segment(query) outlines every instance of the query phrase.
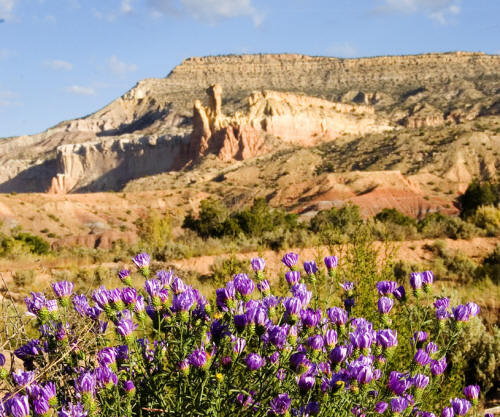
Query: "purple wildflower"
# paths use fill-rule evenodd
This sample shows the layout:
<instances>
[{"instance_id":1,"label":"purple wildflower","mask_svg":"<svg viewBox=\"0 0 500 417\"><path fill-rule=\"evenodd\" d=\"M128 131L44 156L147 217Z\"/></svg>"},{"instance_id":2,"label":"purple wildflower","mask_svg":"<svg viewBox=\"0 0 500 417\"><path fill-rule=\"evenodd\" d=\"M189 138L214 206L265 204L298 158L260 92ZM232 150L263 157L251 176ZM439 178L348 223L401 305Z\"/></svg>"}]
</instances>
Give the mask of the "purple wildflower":
<instances>
[{"instance_id":1,"label":"purple wildflower","mask_svg":"<svg viewBox=\"0 0 500 417\"><path fill-rule=\"evenodd\" d=\"M466 415L469 410L471 406L471 404L468 400L459 398L455 398L450 400L454 413L458 416L462 416Z\"/></svg>"},{"instance_id":2,"label":"purple wildflower","mask_svg":"<svg viewBox=\"0 0 500 417\"><path fill-rule=\"evenodd\" d=\"M262 271L263 271L265 267L265 263L266 264L264 259L256 257L258 258L252 258L251 263L252 268L255 272Z\"/></svg>"},{"instance_id":3,"label":"purple wildflower","mask_svg":"<svg viewBox=\"0 0 500 417\"><path fill-rule=\"evenodd\" d=\"M298 254L291 252L286 254L285 254L282 259L282 263L286 265L288 268L293 269L294 269L298 261Z\"/></svg>"},{"instance_id":4,"label":"purple wildflower","mask_svg":"<svg viewBox=\"0 0 500 417\"><path fill-rule=\"evenodd\" d=\"M300 271L296 270L290 270L285 273L285 278L287 282L290 286L294 286L294 285L299 283L300 279Z\"/></svg>"},{"instance_id":5,"label":"purple wildflower","mask_svg":"<svg viewBox=\"0 0 500 417\"><path fill-rule=\"evenodd\" d=\"M249 353L246 359L246 364L248 369L252 371L258 370L259 369L265 364L265 360L259 355L256 353L251 352L253 353Z\"/></svg>"},{"instance_id":6,"label":"purple wildflower","mask_svg":"<svg viewBox=\"0 0 500 417\"><path fill-rule=\"evenodd\" d=\"M271 400L270 403L271 410L274 414L278 415L282 415L286 414L291 405L291 400L287 393L284 393L280 394Z\"/></svg>"},{"instance_id":7,"label":"purple wildflower","mask_svg":"<svg viewBox=\"0 0 500 417\"><path fill-rule=\"evenodd\" d=\"M324 262L327 269L330 270L338 266L338 258L335 256L327 256L324 258Z\"/></svg>"}]
</instances>

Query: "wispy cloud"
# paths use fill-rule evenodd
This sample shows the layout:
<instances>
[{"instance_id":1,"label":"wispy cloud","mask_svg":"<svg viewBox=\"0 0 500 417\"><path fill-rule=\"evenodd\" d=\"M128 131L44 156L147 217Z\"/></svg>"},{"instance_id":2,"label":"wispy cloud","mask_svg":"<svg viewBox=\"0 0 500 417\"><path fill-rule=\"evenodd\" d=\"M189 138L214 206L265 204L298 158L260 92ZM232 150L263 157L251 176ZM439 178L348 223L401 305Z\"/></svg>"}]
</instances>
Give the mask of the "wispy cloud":
<instances>
[{"instance_id":1,"label":"wispy cloud","mask_svg":"<svg viewBox=\"0 0 500 417\"><path fill-rule=\"evenodd\" d=\"M461 12L460 4L460 0L379 0L379 5L372 11L378 14L393 14L391 13L407 14L422 13L431 19L443 24L448 23L450 17L457 15Z\"/></svg>"},{"instance_id":2,"label":"wispy cloud","mask_svg":"<svg viewBox=\"0 0 500 417\"><path fill-rule=\"evenodd\" d=\"M12 17L12 13L15 6L18 0L0 0L0 20L5 21L3 20L7 20Z\"/></svg>"},{"instance_id":3,"label":"wispy cloud","mask_svg":"<svg viewBox=\"0 0 500 417\"><path fill-rule=\"evenodd\" d=\"M72 94L88 96L96 95L96 92L94 88L85 86L75 85L70 86L66 87L65 91Z\"/></svg>"},{"instance_id":4,"label":"wispy cloud","mask_svg":"<svg viewBox=\"0 0 500 417\"><path fill-rule=\"evenodd\" d=\"M149 3L155 13L160 14L174 14L187 13L198 20L202 21L209 24L216 24L219 20L243 16L251 18L256 26L260 25L264 17L263 13L252 4L252 0L149 0Z\"/></svg>"},{"instance_id":5,"label":"wispy cloud","mask_svg":"<svg viewBox=\"0 0 500 417\"><path fill-rule=\"evenodd\" d=\"M124 13L129 13L133 11L132 2L134 0L122 0L121 5L121 12Z\"/></svg>"},{"instance_id":6,"label":"wispy cloud","mask_svg":"<svg viewBox=\"0 0 500 417\"><path fill-rule=\"evenodd\" d=\"M357 49L353 45L348 42L343 42L345 43L335 43L331 45L327 48L327 52L328 54L333 56L342 58L353 57L357 56Z\"/></svg>"},{"instance_id":7,"label":"wispy cloud","mask_svg":"<svg viewBox=\"0 0 500 417\"><path fill-rule=\"evenodd\" d=\"M71 71L73 68L73 64L69 62L63 60L59 60L55 59L56 60L48 60L44 62L44 65L56 71Z\"/></svg>"},{"instance_id":8,"label":"wispy cloud","mask_svg":"<svg viewBox=\"0 0 500 417\"><path fill-rule=\"evenodd\" d=\"M127 73L131 72L135 72L137 70L137 66L134 64L128 64L118 59L117 56L114 55L109 58L107 65L108 69L115 75L119 77L124 77Z\"/></svg>"}]
</instances>

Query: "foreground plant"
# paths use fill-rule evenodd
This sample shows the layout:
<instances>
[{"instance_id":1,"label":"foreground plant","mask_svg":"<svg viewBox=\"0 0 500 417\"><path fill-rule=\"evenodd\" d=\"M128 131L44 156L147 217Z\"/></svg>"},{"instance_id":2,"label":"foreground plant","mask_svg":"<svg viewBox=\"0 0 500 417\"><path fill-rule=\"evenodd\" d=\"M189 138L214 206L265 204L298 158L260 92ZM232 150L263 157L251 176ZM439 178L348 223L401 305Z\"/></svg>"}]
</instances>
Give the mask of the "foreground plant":
<instances>
[{"instance_id":1,"label":"foreground plant","mask_svg":"<svg viewBox=\"0 0 500 417\"><path fill-rule=\"evenodd\" d=\"M370 318L357 316L357 283L343 281L337 272L338 258L325 257L326 275L332 285L343 289L343 305L321 309L316 295L309 290L308 283L314 287L321 272L314 261L304 263L305 274L300 273L297 254L287 253L282 261L290 270L284 275L290 291L284 298L274 295L265 273L265 261L259 258L250 261L255 273L255 281L245 274L238 274L222 288L217 289L213 304L171 271L157 271L153 279L148 254L139 254L133 260L140 273L123 270L118 274L125 287L112 289L98 288L91 295L73 294L73 284L64 281L53 284L54 300L41 293L33 293L24 301L40 336L15 350L15 356L23 361L25 369L9 372L4 368L5 358L0 355L1 376L7 388L0 402L0 417L50 416L71 417L98 416L147 416L160 415L183 416L358 416L379 415L432 417L439 413L444 417L478 415L479 385L464 387L464 397L451 398L443 409L436 410L440 388L446 381L449 354L458 342L469 322L476 319L480 308L473 302L452 307L448 298L431 298L433 272L412 273L410 280L413 296L408 298L405 288L394 281L379 281L373 289L379 296ZM400 337L411 329L411 337Z\"/></svg>"}]
</instances>

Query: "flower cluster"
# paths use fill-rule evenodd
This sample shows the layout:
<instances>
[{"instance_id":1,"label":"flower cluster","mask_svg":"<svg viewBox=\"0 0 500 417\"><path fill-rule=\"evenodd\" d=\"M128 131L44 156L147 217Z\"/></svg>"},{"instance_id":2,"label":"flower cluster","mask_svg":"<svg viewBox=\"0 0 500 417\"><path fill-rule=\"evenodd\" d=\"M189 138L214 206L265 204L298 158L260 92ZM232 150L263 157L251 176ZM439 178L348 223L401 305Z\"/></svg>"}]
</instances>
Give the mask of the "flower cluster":
<instances>
[{"instance_id":1,"label":"flower cluster","mask_svg":"<svg viewBox=\"0 0 500 417\"><path fill-rule=\"evenodd\" d=\"M370 319L357 315L356 282L342 280L342 305L322 309L308 284L316 284L321 275L335 282L340 275L337 256L324 257L326 274L322 275L315 261L304 262L304 274L299 270L297 253L286 253L281 260L285 266L286 294L278 296L271 291L271 279L266 278L265 261L260 258L250 260L255 277L237 273L223 288L217 288L213 304L171 271L158 270L153 278L148 254L142 253L132 259L140 273L124 269L117 273L124 287L111 289L99 287L91 295L73 294L73 284L65 281L52 284L55 299L34 292L24 300L40 336L15 350L15 354L24 364L24 370L1 374L11 389L0 402L0 417L52 416L69 417L157 415L264 416L362 416L378 414L435 416L434 404L426 400L426 393L443 383L447 371L450 340L458 337L464 326L479 313L479 307L473 302L452 307L448 298L433 299L436 317L406 340L400 336L401 317L414 321L413 311L422 307L421 286L430 295L433 281L433 272L413 273L410 278L415 300L407 300L405 287L394 281L379 281L373 290L379 294ZM453 398L441 412L442 417L462 416L478 405L480 386L470 385L463 390L464 398ZM0 354L0 368L6 359ZM53 368L53 374L42 371Z\"/></svg>"}]
</instances>

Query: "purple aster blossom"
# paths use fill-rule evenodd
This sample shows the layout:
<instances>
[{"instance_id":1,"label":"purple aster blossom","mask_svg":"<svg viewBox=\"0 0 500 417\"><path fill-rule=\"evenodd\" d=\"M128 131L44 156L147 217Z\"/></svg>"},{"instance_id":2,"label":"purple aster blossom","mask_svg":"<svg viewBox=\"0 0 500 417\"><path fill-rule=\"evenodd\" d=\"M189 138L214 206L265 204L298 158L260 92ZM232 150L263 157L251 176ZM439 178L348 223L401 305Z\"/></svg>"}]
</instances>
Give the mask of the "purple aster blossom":
<instances>
[{"instance_id":1,"label":"purple aster blossom","mask_svg":"<svg viewBox=\"0 0 500 417\"><path fill-rule=\"evenodd\" d=\"M121 291L121 298L124 303L128 305L136 304L134 303L136 302L138 295L137 291L135 288L127 287Z\"/></svg>"},{"instance_id":2,"label":"purple aster blossom","mask_svg":"<svg viewBox=\"0 0 500 417\"><path fill-rule=\"evenodd\" d=\"M321 373L327 376L331 376L332 374L332 370L329 362L320 362L319 364L318 362L317 370Z\"/></svg>"},{"instance_id":3,"label":"purple aster blossom","mask_svg":"<svg viewBox=\"0 0 500 417\"><path fill-rule=\"evenodd\" d=\"M431 361L431 359L429 355L426 351L422 349L418 349L414 356L414 361L419 364L419 365L424 366L428 365Z\"/></svg>"},{"instance_id":4,"label":"purple aster blossom","mask_svg":"<svg viewBox=\"0 0 500 417\"><path fill-rule=\"evenodd\" d=\"M348 312L344 309L337 307L332 307L327 310L327 315L331 322L334 324L341 326L346 324L348 319Z\"/></svg>"},{"instance_id":5,"label":"purple aster blossom","mask_svg":"<svg viewBox=\"0 0 500 417\"><path fill-rule=\"evenodd\" d=\"M266 264L264 259L258 257L251 259L251 263L252 269L256 272L265 270L264 269Z\"/></svg>"},{"instance_id":6,"label":"purple aster blossom","mask_svg":"<svg viewBox=\"0 0 500 417\"><path fill-rule=\"evenodd\" d=\"M208 353L201 349L196 349L188 356L189 364L197 368L201 368L205 366L207 364L208 358Z\"/></svg>"},{"instance_id":7,"label":"purple aster blossom","mask_svg":"<svg viewBox=\"0 0 500 417\"><path fill-rule=\"evenodd\" d=\"M373 324L364 318L353 318L351 322L351 326L358 331L372 331L373 329Z\"/></svg>"},{"instance_id":8,"label":"purple aster blossom","mask_svg":"<svg viewBox=\"0 0 500 417\"><path fill-rule=\"evenodd\" d=\"M122 293L120 288L116 288L114 289L108 290L108 297L109 301L116 305L122 302Z\"/></svg>"},{"instance_id":9,"label":"purple aster blossom","mask_svg":"<svg viewBox=\"0 0 500 417\"><path fill-rule=\"evenodd\" d=\"M86 417L89 413L84 409L83 405L79 403L75 404L70 403L65 405L67 407L63 407L60 412L59 411L58 417Z\"/></svg>"},{"instance_id":10,"label":"purple aster blossom","mask_svg":"<svg viewBox=\"0 0 500 417\"><path fill-rule=\"evenodd\" d=\"M30 407L27 395L16 395L7 401L7 408L9 411L9 415L13 417L26 417L30 416Z\"/></svg>"},{"instance_id":11,"label":"purple aster blossom","mask_svg":"<svg viewBox=\"0 0 500 417\"><path fill-rule=\"evenodd\" d=\"M285 273L285 278L289 286L294 286L294 285L299 283L300 281L300 271L296 270L290 270Z\"/></svg>"},{"instance_id":12,"label":"purple aster blossom","mask_svg":"<svg viewBox=\"0 0 500 417\"><path fill-rule=\"evenodd\" d=\"M437 309L442 309L440 308L447 309L448 309L450 305L450 301L448 297L442 297L444 298L439 298L434 301L434 307Z\"/></svg>"},{"instance_id":13,"label":"purple aster blossom","mask_svg":"<svg viewBox=\"0 0 500 417\"><path fill-rule=\"evenodd\" d=\"M74 286L75 285L71 282L67 281L62 281L58 282L52 283L52 287L54 292L58 298L63 298L70 297L72 293Z\"/></svg>"},{"instance_id":14,"label":"purple aster blossom","mask_svg":"<svg viewBox=\"0 0 500 417\"><path fill-rule=\"evenodd\" d=\"M452 407L446 407L442 410L441 417L454 417L454 415L455 415Z\"/></svg>"},{"instance_id":15,"label":"purple aster blossom","mask_svg":"<svg viewBox=\"0 0 500 417\"><path fill-rule=\"evenodd\" d=\"M255 284L254 283L247 275L242 273L243 274L237 274L233 276L233 280L236 291L238 291L243 297L247 297L253 292L255 288Z\"/></svg>"},{"instance_id":16,"label":"purple aster blossom","mask_svg":"<svg viewBox=\"0 0 500 417\"><path fill-rule=\"evenodd\" d=\"M423 277L421 273L417 272L412 272L410 275L410 284L415 291L419 290L422 287L423 283Z\"/></svg>"},{"instance_id":17,"label":"purple aster blossom","mask_svg":"<svg viewBox=\"0 0 500 417\"><path fill-rule=\"evenodd\" d=\"M394 304L394 302L391 298L384 296L383 296L379 298L378 303L378 309L381 314L388 314L391 310Z\"/></svg>"},{"instance_id":18,"label":"purple aster blossom","mask_svg":"<svg viewBox=\"0 0 500 417\"><path fill-rule=\"evenodd\" d=\"M125 361L129 359L129 349L127 345L120 345L115 347L117 357L116 358L121 361Z\"/></svg>"},{"instance_id":19,"label":"purple aster blossom","mask_svg":"<svg viewBox=\"0 0 500 417\"><path fill-rule=\"evenodd\" d=\"M467 308L469 312L469 317L473 317L478 315L480 311L480 308L476 303L472 302L468 302L466 305Z\"/></svg>"},{"instance_id":20,"label":"purple aster blossom","mask_svg":"<svg viewBox=\"0 0 500 417\"><path fill-rule=\"evenodd\" d=\"M80 295L76 294L78 295L74 295L72 301L74 309L82 316L85 316L90 306L88 303L87 297L84 294Z\"/></svg>"},{"instance_id":21,"label":"purple aster blossom","mask_svg":"<svg viewBox=\"0 0 500 417\"><path fill-rule=\"evenodd\" d=\"M346 282L340 283L340 285L346 293L349 293L353 291L355 287L353 282L348 281L344 281Z\"/></svg>"},{"instance_id":22,"label":"purple aster blossom","mask_svg":"<svg viewBox=\"0 0 500 417\"><path fill-rule=\"evenodd\" d=\"M124 390L127 394L132 395L135 393L136 389L134 382L131 380L126 380L125 382L124 380L122 385Z\"/></svg>"},{"instance_id":23,"label":"purple aster blossom","mask_svg":"<svg viewBox=\"0 0 500 417\"><path fill-rule=\"evenodd\" d=\"M297 373L301 374L309 370L312 366L311 362L307 357L305 353L301 352L296 352L291 355L289 360L290 362L291 368Z\"/></svg>"},{"instance_id":24,"label":"purple aster blossom","mask_svg":"<svg viewBox=\"0 0 500 417\"><path fill-rule=\"evenodd\" d=\"M109 388L117 384L118 378L116 374L110 369L106 366L99 366L95 371L95 375L97 386L104 388Z\"/></svg>"},{"instance_id":25,"label":"purple aster blossom","mask_svg":"<svg viewBox=\"0 0 500 417\"><path fill-rule=\"evenodd\" d=\"M171 270L168 271L164 270L160 270L156 272L156 277L161 283L163 287L171 286L173 282L174 278L174 272Z\"/></svg>"},{"instance_id":26,"label":"purple aster blossom","mask_svg":"<svg viewBox=\"0 0 500 417\"><path fill-rule=\"evenodd\" d=\"M412 384L415 388L420 389L425 389L425 388L429 383L429 377L423 374L419 373L412 378Z\"/></svg>"},{"instance_id":27,"label":"purple aster blossom","mask_svg":"<svg viewBox=\"0 0 500 417\"><path fill-rule=\"evenodd\" d=\"M271 412L272 411L275 415L283 415L287 413L291 405L291 400L288 394L286 393L282 393L277 396L270 401Z\"/></svg>"},{"instance_id":28,"label":"purple aster blossom","mask_svg":"<svg viewBox=\"0 0 500 417\"><path fill-rule=\"evenodd\" d=\"M253 353L249 353L245 361L248 369L252 371L254 371L260 369L265 363L265 359L260 356L259 354L255 353L251 352Z\"/></svg>"},{"instance_id":29,"label":"purple aster blossom","mask_svg":"<svg viewBox=\"0 0 500 417\"><path fill-rule=\"evenodd\" d=\"M97 359L98 363L102 366L110 366L117 362L116 361L117 356L116 349L112 347L106 347L102 349L97 353Z\"/></svg>"},{"instance_id":30,"label":"purple aster blossom","mask_svg":"<svg viewBox=\"0 0 500 417\"><path fill-rule=\"evenodd\" d=\"M140 313L145 311L145 301L143 296L142 295L138 295L135 301L135 304L134 309L136 313Z\"/></svg>"},{"instance_id":31,"label":"purple aster blossom","mask_svg":"<svg viewBox=\"0 0 500 417\"><path fill-rule=\"evenodd\" d=\"M406 292L404 286L401 285L393 291L393 295L396 296L394 297L400 301L405 301L406 299Z\"/></svg>"},{"instance_id":32,"label":"purple aster blossom","mask_svg":"<svg viewBox=\"0 0 500 417\"><path fill-rule=\"evenodd\" d=\"M40 341L37 339L32 339L14 351L14 354L20 359L24 361L28 359L33 356L39 355L43 350Z\"/></svg>"},{"instance_id":33,"label":"purple aster blossom","mask_svg":"<svg viewBox=\"0 0 500 417\"><path fill-rule=\"evenodd\" d=\"M44 385L41 391L41 395L50 403L56 396L56 387L55 383L50 381Z\"/></svg>"},{"instance_id":34,"label":"purple aster blossom","mask_svg":"<svg viewBox=\"0 0 500 417\"><path fill-rule=\"evenodd\" d=\"M320 335L312 335L314 336L310 336L307 340L307 344L311 349L316 350L320 350L322 349L324 345L324 341L322 336Z\"/></svg>"},{"instance_id":35,"label":"purple aster blossom","mask_svg":"<svg viewBox=\"0 0 500 417\"><path fill-rule=\"evenodd\" d=\"M93 394L95 390L96 384L96 379L94 373L88 372L82 372L75 381L75 389L78 393L82 394L84 393Z\"/></svg>"},{"instance_id":36,"label":"purple aster blossom","mask_svg":"<svg viewBox=\"0 0 500 417\"><path fill-rule=\"evenodd\" d=\"M454 412L456 416L462 416L466 415L469 410L471 406L471 404L468 400L459 398L455 398L450 400Z\"/></svg>"},{"instance_id":37,"label":"purple aster blossom","mask_svg":"<svg viewBox=\"0 0 500 417\"><path fill-rule=\"evenodd\" d=\"M28 386L34 382L35 378L35 372L31 371L27 371L25 372L19 369L17 370L11 374L14 381L18 386L22 386L23 387Z\"/></svg>"},{"instance_id":38,"label":"purple aster blossom","mask_svg":"<svg viewBox=\"0 0 500 417\"><path fill-rule=\"evenodd\" d=\"M412 347L416 343L418 347L419 346L428 339L428 333L424 331L418 331L416 332L415 332L411 339L411 341Z\"/></svg>"},{"instance_id":39,"label":"purple aster blossom","mask_svg":"<svg viewBox=\"0 0 500 417\"><path fill-rule=\"evenodd\" d=\"M244 350L246 346L246 340L243 338L236 338L233 342L233 352L238 355L240 355Z\"/></svg>"},{"instance_id":40,"label":"purple aster blossom","mask_svg":"<svg viewBox=\"0 0 500 417\"><path fill-rule=\"evenodd\" d=\"M296 297L291 297L285 300L284 306L287 313L288 314L292 316L297 316L300 312L302 308L302 303L300 299Z\"/></svg>"},{"instance_id":41,"label":"purple aster blossom","mask_svg":"<svg viewBox=\"0 0 500 417\"><path fill-rule=\"evenodd\" d=\"M241 393L240 392L237 396L237 400L241 405L243 408L247 408L248 407L254 403L253 395L255 395L255 391L251 390L248 395Z\"/></svg>"},{"instance_id":42,"label":"purple aster blossom","mask_svg":"<svg viewBox=\"0 0 500 417\"><path fill-rule=\"evenodd\" d=\"M312 292L311 292L307 290L307 286L304 284L295 284L291 289L291 291L294 297L296 297L300 299L302 303L302 307L304 308L308 306L312 298Z\"/></svg>"},{"instance_id":43,"label":"purple aster blossom","mask_svg":"<svg viewBox=\"0 0 500 417\"><path fill-rule=\"evenodd\" d=\"M237 329L241 331L246 327L248 323L248 319L246 314L241 314L237 315L234 315L233 317L234 323Z\"/></svg>"},{"instance_id":44,"label":"purple aster blossom","mask_svg":"<svg viewBox=\"0 0 500 417\"><path fill-rule=\"evenodd\" d=\"M295 252L291 252L284 255L281 261L286 266L291 269L294 269L298 261L298 254L294 253Z\"/></svg>"},{"instance_id":45,"label":"purple aster blossom","mask_svg":"<svg viewBox=\"0 0 500 417\"><path fill-rule=\"evenodd\" d=\"M297 383L299 388L302 392L306 392L312 389L315 384L316 380L315 376L308 373L305 373L297 377Z\"/></svg>"},{"instance_id":46,"label":"purple aster blossom","mask_svg":"<svg viewBox=\"0 0 500 417\"><path fill-rule=\"evenodd\" d=\"M409 404L409 402L406 398L402 397L395 397L397 398L393 398L390 402L391 411L394 413L401 413L407 409Z\"/></svg>"},{"instance_id":47,"label":"purple aster blossom","mask_svg":"<svg viewBox=\"0 0 500 417\"><path fill-rule=\"evenodd\" d=\"M398 284L394 281L380 281L376 283L376 287L378 291L379 295L383 296L392 294L396 289Z\"/></svg>"},{"instance_id":48,"label":"purple aster blossom","mask_svg":"<svg viewBox=\"0 0 500 417\"><path fill-rule=\"evenodd\" d=\"M280 356L279 352L277 351L273 353L268 357L269 362L272 364L277 364L279 360Z\"/></svg>"},{"instance_id":49,"label":"purple aster blossom","mask_svg":"<svg viewBox=\"0 0 500 417\"><path fill-rule=\"evenodd\" d=\"M45 304L45 308L46 308L48 312L54 312L58 310L58 305L57 300L47 300Z\"/></svg>"},{"instance_id":50,"label":"purple aster blossom","mask_svg":"<svg viewBox=\"0 0 500 417\"><path fill-rule=\"evenodd\" d=\"M386 411L389 406L390 405L386 402L380 401L375 406L374 411L378 413L378 414L382 414Z\"/></svg>"},{"instance_id":51,"label":"purple aster blossom","mask_svg":"<svg viewBox=\"0 0 500 417\"><path fill-rule=\"evenodd\" d=\"M329 357L329 359L334 363L338 364L344 361L347 357L348 351L346 347L344 346L337 346L330 352Z\"/></svg>"},{"instance_id":52,"label":"purple aster blossom","mask_svg":"<svg viewBox=\"0 0 500 417\"><path fill-rule=\"evenodd\" d=\"M163 288L163 286L159 280L155 279L152 279L145 281L145 286L144 286L146 291L152 298L154 297L158 297L160 296L160 292Z\"/></svg>"},{"instance_id":53,"label":"purple aster blossom","mask_svg":"<svg viewBox=\"0 0 500 417\"><path fill-rule=\"evenodd\" d=\"M334 256L327 256L324 258L324 262L327 269L330 270L338 266L338 257Z\"/></svg>"},{"instance_id":54,"label":"purple aster blossom","mask_svg":"<svg viewBox=\"0 0 500 417\"><path fill-rule=\"evenodd\" d=\"M40 311L41 310L46 306L46 302L47 302L45 295L43 293L31 292L31 298L27 296L24 299L28 312L35 316L37 316Z\"/></svg>"},{"instance_id":55,"label":"purple aster blossom","mask_svg":"<svg viewBox=\"0 0 500 417\"><path fill-rule=\"evenodd\" d=\"M129 319L122 319L117 323L116 328L117 331L121 336L126 337L130 336L138 326L138 325L133 323L133 321Z\"/></svg>"},{"instance_id":56,"label":"purple aster blossom","mask_svg":"<svg viewBox=\"0 0 500 417\"><path fill-rule=\"evenodd\" d=\"M437 344L433 342L429 342L426 346L425 349L428 354L431 355L437 352L438 352L439 348Z\"/></svg>"},{"instance_id":57,"label":"purple aster blossom","mask_svg":"<svg viewBox=\"0 0 500 417\"><path fill-rule=\"evenodd\" d=\"M126 269L121 269L117 274L119 278L122 282L128 281L129 279L128 277L130 276L131 272L130 270Z\"/></svg>"},{"instance_id":58,"label":"purple aster blossom","mask_svg":"<svg viewBox=\"0 0 500 417\"><path fill-rule=\"evenodd\" d=\"M469 307L468 309L466 305L459 305L454 308L452 308L453 315L456 321L459 321L464 322L469 321L470 316L470 312Z\"/></svg>"},{"instance_id":59,"label":"purple aster blossom","mask_svg":"<svg viewBox=\"0 0 500 417\"><path fill-rule=\"evenodd\" d=\"M424 286L433 284L434 279L434 275L432 271L426 271L422 272L422 281Z\"/></svg>"},{"instance_id":60,"label":"purple aster blossom","mask_svg":"<svg viewBox=\"0 0 500 417\"><path fill-rule=\"evenodd\" d=\"M307 327L312 328L317 326L321 319L321 311L320 309L316 310L316 311L310 308L306 309L308 310L302 310L300 313L302 324Z\"/></svg>"},{"instance_id":61,"label":"purple aster blossom","mask_svg":"<svg viewBox=\"0 0 500 417\"><path fill-rule=\"evenodd\" d=\"M194 298L191 292L190 291L186 291L179 294L175 295L174 295L172 303L172 311L177 312L186 312L190 310L194 303Z\"/></svg>"},{"instance_id":62,"label":"purple aster blossom","mask_svg":"<svg viewBox=\"0 0 500 417\"><path fill-rule=\"evenodd\" d=\"M388 384L389 388L397 395L403 395L406 390L410 388L412 384L410 376L408 374L404 374L394 371L390 373Z\"/></svg>"},{"instance_id":63,"label":"purple aster blossom","mask_svg":"<svg viewBox=\"0 0 500 417\"><path fill-rule=\"evenodd\" d=\"M285 379L287 374L285 369L281 368L277 370L276 377L281 383L284 379Z\"/></svg>"},{"instance_id":64,"label":"purple aster blossom","mask_svg":"<svg viewBox=\"0 0 500 417\"><path fill-rule=\"evenodd\" d=\"M260 292L264 294L270 294L270 285L268 280L264 279L265 280L261 280L257 285L257 287Z\"/></svg>"},{"instance_id":65,"label":"purple aster blossom","mask_svg":"<svg viewBox=\"0 0 500 417\"><path fill-rule=\"evenodd\" d=\"M39 397L33 400L33 410L34 408L36 414L40 416L44 416L45 414L49 412L50 408L49 402L44 398L43 397Z\"/></svg>"},{"instance_id":66,"label":"purple aster blossom","mask_svg":"<svg viewBox=\"0 0 500 417\"><path fill-rule=\"evenodd\" d=\"M338 340L338 336L336 331L332 329L329 329L325 331L324 338L324 342L327 346L331 348L335 346Z\"/></svg>"},{"instance_id":67,"label":"purple aster blossom","mask_svg":"<svg viewBox=\"0 0 500 417\"><path fill-rule=\"evenodd\" d=\"M268 334L269 332L269 342L271 343L279 349L283 349L286 343L287 339L287 333L285 329L279 326L273 326L273 327L269 329Z\"/></svg>"},{"instance_id":68,"label":"purple aster blossom","mask_svg":"<svg viewBox=\"0 0 500 417\"><path fill-rule=\"evenodd\" d=\"M151 261L150 255L144 252L136 255L132 260L139 269L144 269L149 268Z\"/></svg>"},{"instance_id":69,"label":"purple aster blossom","mask_svg":"<svg viewBox=\"0 0 500 417\"><path fill-rule=\"evenodd\" d=\"M364 365L358 368L356 374L356 379L359 384L367 384L371 382L374 378L374 374L372 366Z\"/></svg>"},{"instance_id":70,"label":"purple aster blossom","mask_svg":"<svg viewBox=\"0 0 500 417\"><path fill-rule=\"evenodd\" d=\"M495 417L493 413L487 413L483 416L486 417Z\"/></svg>"},{"instance_id":71,"label":"purple aster blossom","mask_svg":"<svg viewBox=\"0 0 500 417\"><path fill-rule=\"evenodd\" d=\"M302 265L304 265L304 269L308 275L315 275L318 270L317 266L315 261L307 261Z\"/></svg>"},{"instance_id":72,"label":"purple aster blossom","mask_svg":"<svg viewBox=\"0 0 500 417\"><path fill-rule=\"evenodd\" d=\"M3 367L5 365L6 361L5 355L1 353L0 354L0 367Z\"/></svg>"},{"instance_id":73,"label":"purple aster blossom","mask_svg":"<svg viewBox=\"0 0 500 417\"><path fill-rule=\"evenodd\" d=\"M437 360L431 360L430 365L430 370L432 374L432 375L436 376L442 374L445 370L447 366L446 356L443 356L441 359Z\"/></svg>"},{"instance_id":74,"label":"purple aster blossom","mask_svg":"<svg viewBox=\"0 0 500 417\"><path fill-rule=\"evenodd\" d=\"M397 335L397 331L395 331L391 329L384 329L377 331L376 338L376 343L386 349L392 347L397 346L398 342Z\"/></svg>"},{"instance_id":75,"label":"purple aster blossom","mask_svg":"<svg viewBox=\"0 0 500 417\"><path fill-rule=\"evenodd\" d=\"M374 340L374 337L373 332L369 331L358 331L350 333L350 341L354 348L365 349L370 347Z\"/></svg>"},{"instance_id":76,"label":"purple aster blossom","mask_svg":"<svg viewBox=\"0 0 500 417\"><path fill-rule=\"evenodd\" d=\"M469 400L473 401L479 399L480 389L479 385L470 385L465 387L463 391L466 398Z\"/></svg>"},{"instance_id":77,"label":"purple aster blossom","mask_svg":"<svg viewBox=\"0 0 500 417\"><path fill-rule=\"evenodd\" d=\"M307 404L304 410L305 416L304 414L305 417L310 416L318 415L320 412L320 405L318 402L312 401Z\"/></svg>"},{"instance_id":78,"label":"purple aster blossom","mask_svg":"<svg viewBox=\"0 0 500 417\"><path fill-rule=\"evenodd\" d=\"M108 307L110 302L109 295L109 291L103 286L101 286L101 287L93 291L92 296L93 299L101 309L104 309Z\"/></svg>"},{"instance_id":79,"label":"purple aster blossom","mask_svg":"<svg viewBox=\"0 0 500 417\"><path fill-rule=\"evenodd\" d=\"M451 315L450 311L449 313L445 308L438 308L437 310L436 308L435 315L437 320L445 320L452 316Z\"/></svg>"}]
</instances>

